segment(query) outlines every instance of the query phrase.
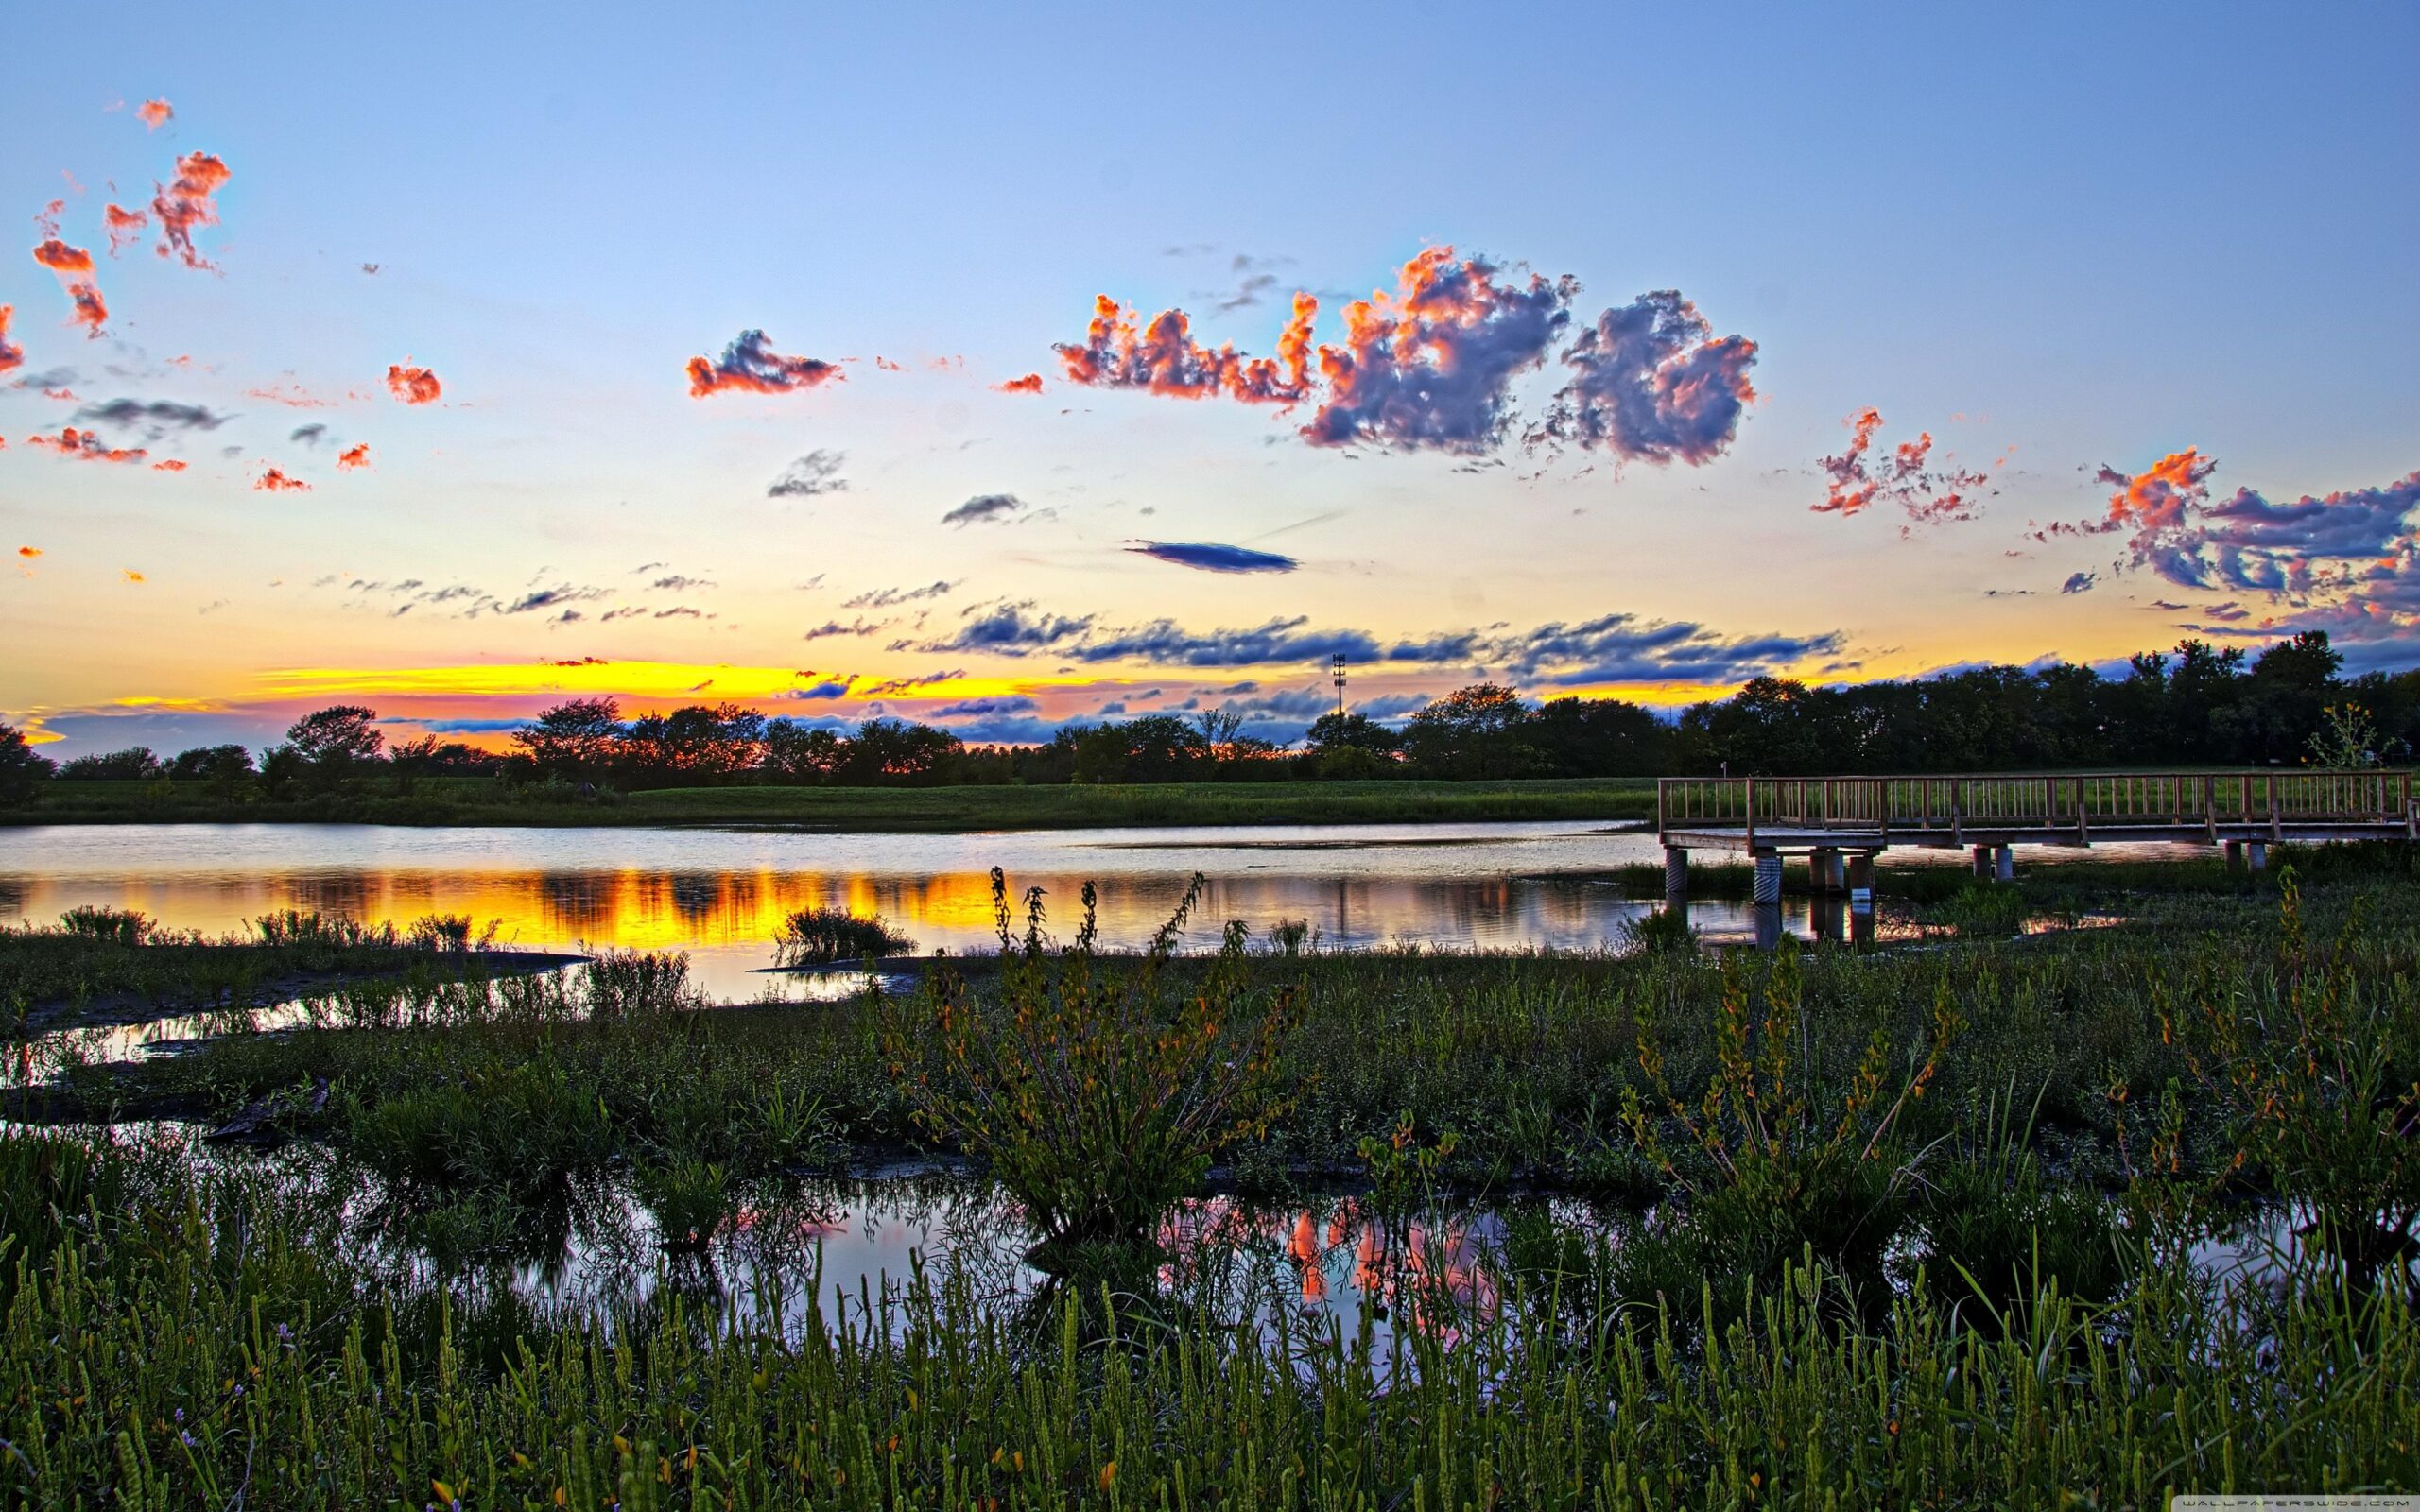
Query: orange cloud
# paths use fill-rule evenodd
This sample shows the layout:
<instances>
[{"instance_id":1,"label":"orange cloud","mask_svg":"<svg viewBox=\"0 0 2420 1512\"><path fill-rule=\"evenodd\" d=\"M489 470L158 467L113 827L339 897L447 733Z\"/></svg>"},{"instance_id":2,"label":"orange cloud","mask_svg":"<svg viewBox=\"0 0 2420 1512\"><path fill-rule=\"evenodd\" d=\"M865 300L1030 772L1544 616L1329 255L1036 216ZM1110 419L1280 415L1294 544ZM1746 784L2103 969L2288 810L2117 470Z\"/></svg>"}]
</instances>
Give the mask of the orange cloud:
<instances>
[{"instance_id":1,"label":"orange cloud","mask_svg":"<svg viewBox=\"0 0 2420 1512\"><path fill-rule=\"evenodd\" d=\"M112 202L105 207L105 222L110 241L111 255L114 257L126 247L138 242L149 222L149 216L143 211L129 211Z\"/></svg>"},{"instance_id":2,"label":"orange cloud","mask_svg":"<svg viewBox=\"0 0 2420 1512\"><path fill-rule=\"evenodd\" d=\"M28 444L56 451L61 455L82 460L120 463L132 463L144 459L148 454L141 448L122 449L108 447L95 433L70 426L62 429L57 438L36 435L27 438Z\"/></svg>"},{"instance_id":3,"label":"orange cloud","mask_svg":"<svg viewBox=\"0 0 2420 1512\"><path fill-rule=\"evenodd\" d=\"M758 328L742 331L718 358L692 357L685 367L693 399L726 391L781 393L812 388L844 377L837 364L821 359L783 355L770 350L766 334Z\"/></svg>"},{"instance_id":4,"label":"orange cloud","mask_svg":"<svg viewBox=\"0 0 2420 1512\"><path fill-rule=\"evenodd\" d=\"M440 380L429 369L406 365L390 365L386 377L387 386L395 398L407 404L417 405L437 402L441 393Z\"/></svg>"},{"instance_id":5,"label":"orange cloud","mask_svg":"<svg viewBox=\"0 0 2420 1512\"><path fill-rule=\"evenodd\" d=\"M2117 487L2110 498L2106 529L2131 524L2146 529L2159 529L2180 523L2187 508L2207 498L2207 480L2217 466L2215 459L2203 456L2195 447L2166 455L2143 472L2130 476L2104 466L2099 479Z\"/></svg>"},{"instance_id":6,"label":"orange cloud","mask_svg":"<svg viewBox=\"0 0 2420 1512\"><path fill-rule=\"evenodd\" d=\"M1014 394L1041 394L1043 387L1043 382L1039 372L1028 374L993 386L997 391Z\"/></svg>"},{"instance_id":7,"label":"orange cloud","mask_svg":"<svg viewBox=\"0 0 2420 1512\"><path fill-rule=\"evenodd\" d=\"M156 129L172 118L174 111L167 99L149 99L137 110L137 117L150 129Z\"/></svg>"},{"instance_id":8,"label":"orange cloud","mask_svg":"<svg viewBox=\"0 0 2420 1512\"><path fill-rule=\"evenodd\" d=\"M254 490L260 491L308 491L311 487L308 483L286 475L279 468L270 465L253 486Z\"/></svg>"},{"instance_id":9,"label":"orange cloud","mask_svg":"<svg viewBox=\"0 0 2420 1512\"><path fill-rule=\"evenodd\" d=\"M872 360L878 370L897 372L906 370L903 364L877 354Z\"/></svg>"},{"instance_id":10,"label":"orange cloud","mask_svg":"<svg viewBox=\"0 0 2420 1512\"><path fill-rule=\"evenodd\" d=\"M361 469L366 469L370 467L368 443L364 442L346 449L339 454L337 465L340 471Z\"/></svg>"},{"instance_id":11,"label":"orange cloud","mask_svg":"<svg viewBox=\"0 0 2420 1512\"><path fill-rule=\"evenodd\" d=\"M87 327L89 338L100 335L109 313L94 277L95 264L89 250L65 244L54 232L33 249L33 259L57 274L77 309L74 318ZM44 215L53 217L60 204L56 200ZM55 232L55 225L45 225L44 229Z\"/></svg>"},{"instance_id":12,"label":"orange cloud","mask_svg":"<svg viewBox=\"0 0 2420 1512\"><path fill-rule=\"evenodd\" d=\"M1245 357L1228 345L1213 350L1192 340L1189 317L1180 309L1164 310L1146 325L1138 325L1135 312L1105 294L1098 297L1084 343L1058 345L1067 381L1085 386L1138 388L1173 397L1199 398L1225 395L1244 402L1292 404L1309 397L1314 387L1309 369L1311 330L1319 305L1313 295L1296 294L1291 317L1280 337L1278 359Z\"/></svg>"},{"instance_id":13,"label":"orange cloud","mask_svg":"<svg viewBox=\"0 0 2420 1512\"><path fill-rule=\"evenodd\" d=\"M214 197L232 175L223 162L211 154L198 151L178 158L178 177L172 184L159 188L151 208L160 223L164 238L156 249L161 257L180 256L188 267L210 268L216 266L197 251L190 237L197 227L219 223Z\"/></svg>"},{"instance_id":14,"label":"orange cloud","mask_svg":"<svg viewBox=\"0 0 2420 1512\"><path fill-rule=\"evenodd\" d=\"M1884 421L1877 408L1870 406L1842 421L1852 429L1852 439L1841 454L1823 457L1818 465L1828 480L1825 499L1809 507L1812 511L1854 515L1876 502L1897 503L1914 524L1936 524L1971 519L1983 495L1978 492L1990 481L1985 472L1946 465L1937 469L1930 465L1934 438L1925 431L1914 440L1897 444L1887 458L1869 468L1866 455Z\"/></svg>"},{"instance_id":15,"label":"orange cloud","mask_svg":"<svg viewBox=\"0 0 2420 1512\"><path fill-rule=\"evenodd\" d=\"M13 306L0 303L0 374L23 366L25 354L22 348L12 344L8 339L9 328L13 316Z\"/></svg>"},{"instance_id":16,"label":"orange cloud","mask_svg":"<svg viewBox=\"0 0 2420 1512\"><path fill-rule=\"evenodd\" d=\"M1852 440L1841 455L1824 457L1820 465L1829 478L1825 502L1810 507L1815 512L1836 512L1847 516L1859 512L1873 501L1876 486L1865 474L1862 459L1883 421L1877 407L1869 406L1847 421L1853 429Z\"/></svg>"},{"instance_id":17,"label":"orange cloud","mask_svg":"<svg viewBox=\"0 0 2420 1512\"><path fill-rule=\"evenodd\" d=\"M152 470L170 472L180 472L186 470L188 464L182 460L170 458L152 464Z\"/></svg>"},{"instance_id":18,"label":"orange cloud","mask_svg":"<svg viewBox=\"0 0 2420 1512\"><path fill-rule=\"evenodd\" d=\"M41 557L44 554L40 548L36 548L29 545L21 545L17 550L17 555L21 558L28 559Z\"/></svg>"},{"instance_id":19,"label":"orange cloud","mask_svg":"<svg viewBox=\"0 0 2420 1512\"><path fill-rule=\"evenodd\" d=\"M147 580L142 572L132 569L122 569L125 580L132 584L143 584Z\"/></svg>"}]
</instances>

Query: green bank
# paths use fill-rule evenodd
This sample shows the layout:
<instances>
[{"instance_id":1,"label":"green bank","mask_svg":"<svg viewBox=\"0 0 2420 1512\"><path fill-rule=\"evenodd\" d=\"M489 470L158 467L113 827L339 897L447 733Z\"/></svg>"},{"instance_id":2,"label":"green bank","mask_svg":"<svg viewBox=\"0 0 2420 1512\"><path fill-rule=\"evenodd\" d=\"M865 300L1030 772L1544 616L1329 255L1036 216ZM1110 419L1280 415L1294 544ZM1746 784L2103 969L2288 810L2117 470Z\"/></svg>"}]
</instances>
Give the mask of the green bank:
<instances>
[{"instance_id":1,"label":"green bank","mask_svg":"<svg viewBox=\"0 0 2420 1512\"><path fill-rule=\"evenodd\" d=\"M390 780L359 779L339 791L270 799L250 782L218 787L203 782L84 781L45 782L33 802L0 810L0 825L149 823L366 823L416 826L606 826L762 825L832 832L965 833L1005 829L1563 820L1622 821L1652 817L1655 783L1638 779L1196 782L1082 785L977 785L928 787L717 786L585 792L562 784L510 784L493 779L423 779L400 790Z\"/></svg>"}]
</instances>

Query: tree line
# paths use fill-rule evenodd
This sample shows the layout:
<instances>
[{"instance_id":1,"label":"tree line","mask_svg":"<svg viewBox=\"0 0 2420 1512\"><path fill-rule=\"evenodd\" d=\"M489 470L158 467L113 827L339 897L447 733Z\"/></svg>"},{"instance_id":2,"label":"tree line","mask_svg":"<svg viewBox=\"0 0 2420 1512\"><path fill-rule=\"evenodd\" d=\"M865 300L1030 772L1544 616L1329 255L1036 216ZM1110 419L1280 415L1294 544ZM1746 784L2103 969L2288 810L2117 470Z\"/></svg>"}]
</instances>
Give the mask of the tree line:
<instances>
[{"instance_id":1,"label":"tree line","mask_svg":"<svg viewBox=\"0 0 2420 1512\"><path fill-rule=\"evenodd\" d=\"M1670 716L1621 699L1561 697L1533 705L1505 685L1476 683L1433 700L1397 727L1356 713L1323 714L1289 746L1250 736L1233 708L1067 726L1034 746L969 745L948 730L896 718L872 718L844 732L722 702L627 718L612 697L567 699L515 730L502 754L427 735L389 746L369 707L340 704L307 714L258 757L239 744L194 747L164 759L143 747L54 764L0 724L0 801L26 802L43 781L108 780L208 783L274 799L337 791L374 774L406 794L422 778L470 777L596 789L751 783L852 786L1387 778L1503 779L1960 771L2154 765L2380 765L2408 763L2420 743L2420 670L2347 677L2325 632L2304 632L2256 654L2189 639L2171 652L2135 655L2118 677L2077 664L1981 666L1923 679L1829 686L1759 677L1727 698L1696 703Z\"/></svg>"}]
</instances>

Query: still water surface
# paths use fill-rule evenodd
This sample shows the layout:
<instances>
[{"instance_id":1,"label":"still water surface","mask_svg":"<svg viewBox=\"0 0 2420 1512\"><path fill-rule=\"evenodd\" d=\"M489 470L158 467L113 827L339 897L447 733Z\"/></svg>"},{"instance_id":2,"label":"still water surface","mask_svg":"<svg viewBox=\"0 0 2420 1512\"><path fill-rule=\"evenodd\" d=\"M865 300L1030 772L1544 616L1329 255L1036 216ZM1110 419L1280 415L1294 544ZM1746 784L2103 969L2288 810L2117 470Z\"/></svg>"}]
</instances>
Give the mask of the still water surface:
<instances>
[{"instance_id":1,"label":"still water surface","mask_svg":"<svg viewBox=\"0 0 2420 1512\"><path fill-rule=\"evenodd\" d=\"M432 912L502 920L498 942L532 949L607 947L687 951L700 983L725 1000L759 996L781 921L793 910L820 906L884 916L925 950L979 951L993 938L989 868L1004 868L1013 889L1045 888L1054 931L1072 936L1085 880L1098 883L1103 945L1135 948L1166 920L1196 871L1209 879L1189 943L1210 945L1226 920L1244 919L1258 936L1281 921L1303 920L1329 949L1410 944L1457 949L1589 951L1616 943L1620 922L1656 905L1621 896L1609 873L1625 863L1661 863L1652 833L1586 822L1138 829L931 834L821 834L715 829L443 829L323 825L43 827L0 831L0 922L44 922L85 903L138 909L171 926L223 933L273 909L304 908L400 927ZM1744 902L1694 902L1691 919L1713 939L1754 937L1754 918ZM1782 925L1804 935L1814 925L1806 899L1785 902Z\"/></svg>"}]
</instances>

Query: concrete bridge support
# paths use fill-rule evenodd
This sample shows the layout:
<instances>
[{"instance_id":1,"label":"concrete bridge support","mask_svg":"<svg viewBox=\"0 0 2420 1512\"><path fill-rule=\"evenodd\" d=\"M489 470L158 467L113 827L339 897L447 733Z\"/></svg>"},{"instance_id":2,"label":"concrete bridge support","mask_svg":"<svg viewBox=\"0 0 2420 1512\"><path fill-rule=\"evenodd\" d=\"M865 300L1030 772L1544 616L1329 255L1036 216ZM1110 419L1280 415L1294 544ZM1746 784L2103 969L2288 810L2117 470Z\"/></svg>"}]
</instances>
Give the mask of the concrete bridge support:
<instances>
[{"instance_id":1,"label":"concrete bridge support","mask_svg":"<svg viewBox=\"0 0 2420 1512\"><path fill-rule=\"evenodd\" d=\"M1685 906L1687 895L1687 850L1676 848L1667 848L1665 851L1664 881L1664 895L1667 906Z\"/></svg>"},{"instance_id":2,"label":"concrete bridge support","mask_svg":"<svg viewBox=\"0 0 2420 1512\"><path fill-rule=\"evenodd\" d=\"M1994 862L1995 880L2004 883L2012 882L2014 876L2013 845L2002 844L1996 848Z\"/></svg>"},{"instance_id":3,"label":"concrete bridge support","mask_svg":"<svg viewBox=\"0 0 2420 1512\"><path fill-rule=\"evenodd\" d=\"M1834 849L1817 849L1809 853L1810 886L1820 897L1836 895L1845 890L1845 866L1842 852Z\"/></svg>"},{"instance_id":4,"label":"concrete bridge support","mask_svg":"<svg viewBox=\"0 0 2420 1512\"><path fill-rule=\"evenodd\" d=\"M2253 841L2246 845L2248 868L2251 872L2256 873L2266 870L2268 848L2266 842Z\"/></svg>"},{"instance_id":5,"label":"concrete bridge support","mask_svg":"<svg viewBox=\"0 0 2420 1512\"><path fill-rule=\"evenodd\" d=\"M1782 859L1777 853L1758 854L1754 860L1754 902L1759 905L1777 905L1781 900L1782 883Z\"/></svg>"},{"instance_id":6,"label":"concrete bridge support","mask_svg":"<svg viewBox=\"0 0 2420 1512\"><path fill-rule=\"evenodd\" d=\"M2238 840L2228 840L2223 843L2223 853L2226 871L2233 872L2241 868L2244 862L2244 843Z\"/></svg>"},{"instance_id":7,"label":"concrete bridge support","mask_svg":"<svg viewBox=\"0 0 2420 1512\"><path fill-rule=\"evenodd\" d=\"M1989 879L1994 872L1990 847L1976 844L1972 849L1972 874L1979 879Z\"/></svg>"},{"instance_id":8,"label":"concrete bridge support","mask_svg":"<svg viewBox=\"0 0 2420 1512\"><path fill-rule=\"evenodd\" d=\"M1858 852L1848 859L1846 869L1846 885L1852 911L1871 914L1874 903L1874 886L1875 858L1873 852Z\"/></svg>"}]
</instances>

